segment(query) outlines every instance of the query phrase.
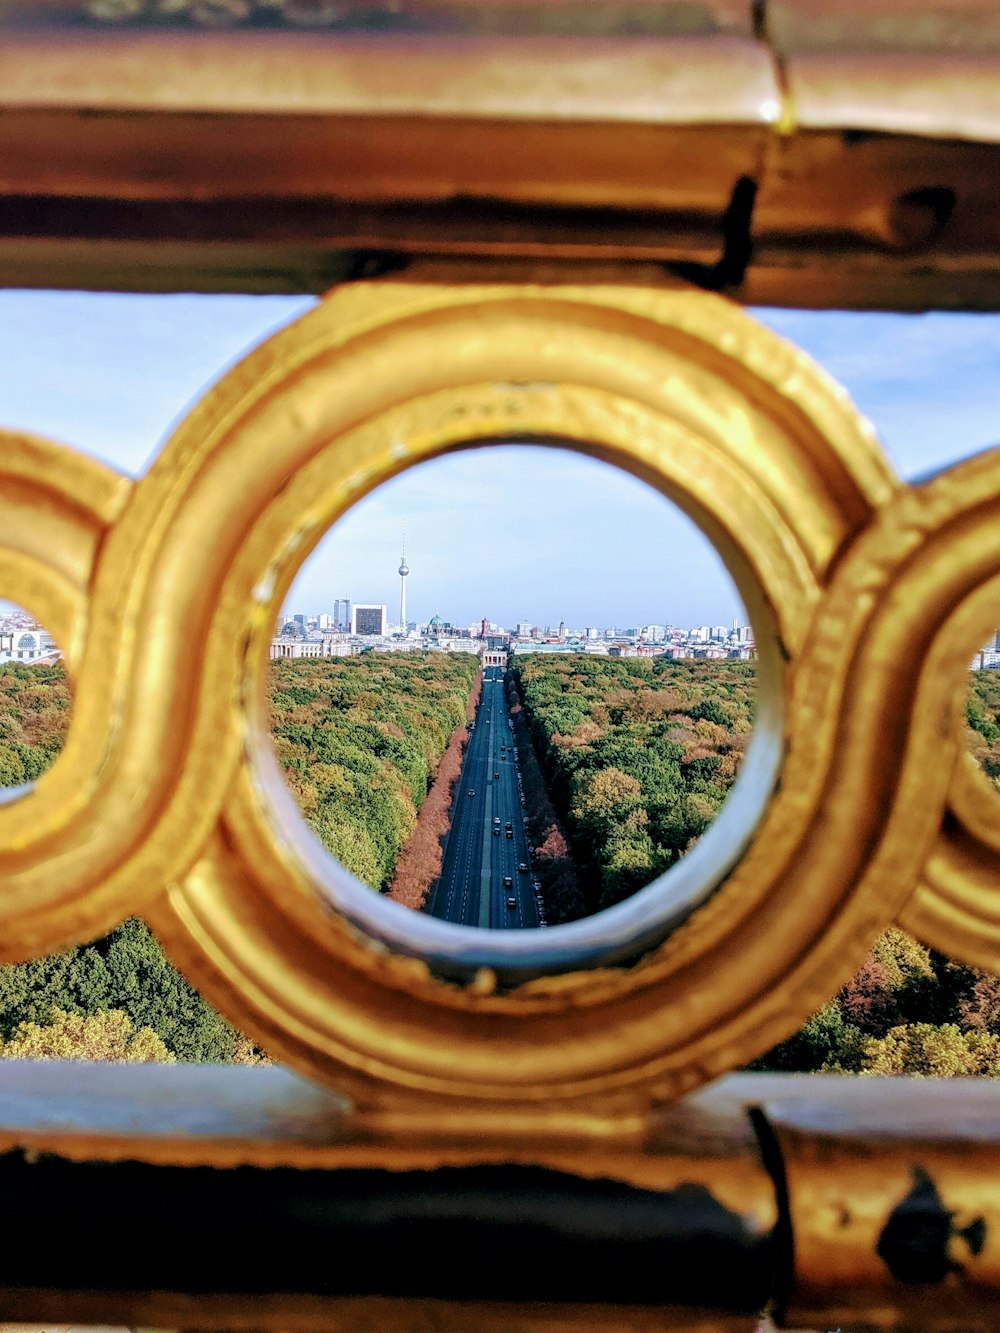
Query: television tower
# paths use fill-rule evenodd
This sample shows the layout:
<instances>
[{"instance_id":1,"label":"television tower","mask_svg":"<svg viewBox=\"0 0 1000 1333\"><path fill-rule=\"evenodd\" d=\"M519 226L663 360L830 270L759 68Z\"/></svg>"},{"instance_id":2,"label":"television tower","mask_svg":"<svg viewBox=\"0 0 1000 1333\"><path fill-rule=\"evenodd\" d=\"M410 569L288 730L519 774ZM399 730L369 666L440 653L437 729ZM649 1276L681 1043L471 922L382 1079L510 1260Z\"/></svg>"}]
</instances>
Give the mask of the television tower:
<instances>
[{"instance_id":1,"label":"television tower","mask_svg":"<svg viewBox=\"0 0 1000 1333\"><path fill-rule=\"evenodd\" d=\"M403 539L401 560L398 571L401 580L400 599L400 622L404 638L407 631L406 600L406 578L409 572L405 556L405 519L403 529Z\"/></svg>"}]
</instances>

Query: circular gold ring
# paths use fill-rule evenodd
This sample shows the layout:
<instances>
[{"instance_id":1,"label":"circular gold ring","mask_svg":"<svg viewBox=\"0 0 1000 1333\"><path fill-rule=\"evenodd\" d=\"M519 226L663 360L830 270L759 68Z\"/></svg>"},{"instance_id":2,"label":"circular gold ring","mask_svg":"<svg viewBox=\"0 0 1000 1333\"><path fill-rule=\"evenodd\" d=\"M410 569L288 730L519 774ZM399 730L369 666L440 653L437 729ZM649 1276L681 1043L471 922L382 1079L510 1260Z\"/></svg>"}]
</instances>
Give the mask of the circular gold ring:
<instances>
[{"instance_id":1,"label":"circular gold ring","mask_svg":"<svg viewBox=\"0 0 1000 1333\"><path fill-rule=\"evenodd\" d=\"M811 362L726 302L691 290L488 285L455 288L401 281L346 288L250 357L208 395L168 448L183 452L195 431L230 456L268 471L268 488L252 482L255 516L229 560L205 644L218 675L210 689L240 702L244 766L229 795L222 829L185 881L155 908L153 922L189 975L242 1026L299 1067L370 1090L374 1081L439 1095L510 1102L691 1085L723 1017L746 1010L801 947L802 923L771 912L770 899L821 803L830 747L810 750L816 769L797 791L773 792L790 737L785 699L834 559L898 489L865 424ZM408 466L455 448L518 438L578 448L625 468L680 504L716 543L752 613L760 655L760 704L754 751L705 851L618 909L589 922L512 943L414 916L357 885L317 850L283 789L266 738L262 681L266 643L290 580L330 523L375 486ZM750 979L735 972L729 960L759 938L763 910L771 924L766 971ZM837 902L850 892L851 881L827 864L811 894ZM816 697L834 687L839 660L833 652L815 678ZM243 650L234 683L228 677L236 643ZM753 1032L744 1035L747 1059L759 1049Z\"/></svg>"}]
</instances>

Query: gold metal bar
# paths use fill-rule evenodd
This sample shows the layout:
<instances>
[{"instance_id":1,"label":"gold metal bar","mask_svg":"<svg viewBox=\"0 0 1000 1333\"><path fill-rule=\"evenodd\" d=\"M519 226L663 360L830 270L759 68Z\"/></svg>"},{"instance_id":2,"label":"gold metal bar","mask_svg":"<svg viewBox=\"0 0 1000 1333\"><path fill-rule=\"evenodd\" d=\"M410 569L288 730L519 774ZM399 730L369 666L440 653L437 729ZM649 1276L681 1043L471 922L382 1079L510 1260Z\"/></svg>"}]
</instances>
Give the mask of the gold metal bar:
<instances>
[{"instance_id":1,"label":"gold metal bar","mask_svg":"<svg viewBox=\"0 0 1000 1333\"><path fill-rule=\"evenodd\" d=\"M357 25L305 33L286 27L213 31L192 25L88 25L84 7L52 3L30 24L23 6L6 7L0 25L0 282L161 289L320 290L362 267L428 254L617 264L656 261L750 301L809 306L1000 308L997 195L1000 190L1000 42L990 4L955 0L952 28L936 19L926 0L908 0L876 15L849 4L717 3L695 5L407 5L376 34Z\"/></svg>"},{"instance_id":2,"label":"gold metal bar","mask_svg":"<svg viewBox=\"0 0 1000 1333\"><path fill-rule=\"evenodd\" d=\"M795 1262L783 1316L791 1328L945 1331L952 1333L994 1333L1000 1315L1000 1090L994 1080L867 1079L818 1076L790 1081L789 1096L768 1098L762 1108L787 1193L787 1227Z\"/></svg>"},{"instance_id":3,"label":"gold metal bar","mask_svg":"<svg viewBox=\"0 0 1000 1333\"><path fill-rule=\"evenodd\" d=\"M749 302L783 301L796 273L806 290L802 304L829 306L996 308L1000 300L997 260L1000 224L995 203L1000 185L1000 28L995 7L968 0L938 6L922 0L877 7L854 0L767 0L763 32L774 55L782 90L783 118L770 143L754 214L754 254L742 295Z\"/></svg>"},{"instance_id":4,"label":"gold metal bar","mask_svg":"<svg viewBox=\"0 0 1000 1333\"><path fill-rule=\"evenodd\" d=\"M5 1066L0 1108L0 1148L79 1163L147 1163L175 1172L199 1167L199 1199L210 1197L214 1167L223 1186L227 1168L292 1167L328 1179L335 1198L339 1173L399 1174L401 1189L411 1172L541 1169L559 1179L593 1181L598 1191L611 1182L692 1211L687 1263L710 1264L716 1240L705 1222L704 1204L740 1221L761 1304L772 1294L785 1327L984 1332L996 1329L1000 1302L1000 1090L994 1081L733 1075L650 1115L643 1136L546 1131L540 1121L520 1134L456 1136L445 1127L379 1126L354 1113L341 1099L281 1069L108 1067L10 1063ZM3 1293L8 1317L137 1321L180 1320L190 1327L246 1327L249 1316L244 1298L188 1291L179 1268L177 1293L14 1287ZM493 1329L502 1314L513 1328L603 1327L590 1306L472 1303L464 1308L463 1328ZM285 1325L342 1327L358 1315L360 1297L318 1302L306 1291L288 1294ZM685 1315L697 1329L746 1327L733 1312L742 1280L733 1268L717 1275L723 1315L693 1304ZM636 1328L686 1327L678 1311L647 1302L627 1309ZM417 1329L434 1304L423 1298L397 1306ZM254 1303L262 1328L280 1323L273 1302ZM665 1293L673 1255L662 1251ZM625 1203L620 1225L636 1227Z\"/></svg>"},{"instance_id":5,"label":"gold metal bar","mask_svg":"<svg viewBox=\"0 0 1000 1333\"><path fill-rule=\"evenodd\" d=\"M369 1328L467 1330L686 1329L693 1333L751 1333L771 1287L771 1237L777 1217L772 1186L738 1096L713 1090L657 1114L638 1145L546 1129L541 1113L534 1133L456 1135L424 1125L422 1140L405 1124L380 1136L340 1100L279 1068L112 1068L9 1063L5 1065L0 1115L0 1178L9 1207L22 1209L20 1234L34 1259L13 1239L0 1264L0 1290L5 1316L199 1328ZM64 1222L85 1215L96 1246L86 1236L55 1265L34 1240L34 1221L57 1209ZM221 1280L212 1236L257 1247L254 1264L237 1264ZM138 1200L152 1204L146 1226L133 1224ZM184 1214L184 1244L176 1245L178 1209ZM459 1237L467 1244L457 1265Z\"/></svg>"}]
</instances>

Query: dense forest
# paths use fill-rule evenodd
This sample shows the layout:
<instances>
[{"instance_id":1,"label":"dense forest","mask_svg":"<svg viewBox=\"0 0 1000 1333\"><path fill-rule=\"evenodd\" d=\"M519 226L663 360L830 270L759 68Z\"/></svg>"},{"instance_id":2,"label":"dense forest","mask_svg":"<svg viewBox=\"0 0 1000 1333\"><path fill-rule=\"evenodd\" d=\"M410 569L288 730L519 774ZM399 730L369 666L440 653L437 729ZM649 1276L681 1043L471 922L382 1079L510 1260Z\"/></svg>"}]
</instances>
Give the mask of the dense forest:
<instances>
[{"instance_id":1,"label":"dense forest","mask_svg":"<svg viewBox=\"0 0 1000 1333\"><path fill-rule=\"evenodd\" d=\"M277 753L305 817L322 841L358 876L376 888L386 885L450 735L464 720L467 698L479 665L472 655L415 654L385 655L364 654L357 658L273 663L270 706ZM0 1056L127 1060L256 1062L261 1055L198 995L166 958L144 923L133 918L99 941L25 963L0 967ZM62 666L0 665L0 786L20 785L41 776L59 752L68 723L71 698Z\"/></svg>"},{"instance_id":2,"label":"dense forest","mask_svg":"<svg viewBox=\"0 0 1000 1333\"><path fill-rule=\"evenodd\" d=\"M630 894L674 863L704 831L734 781L752 724L754 679L753 664L727 661L668 661L535 655L515 664L526 723L559 820L567 836L590 910L597 910ZM1000 978L949 960L893 928L880 937L858 974L796 1034L755 1062L753 1069L871 1074L1000 1075ZM969 747L990 776L1000 776L1000 673L972 673L967 711Z\"/></svg>"},{"instance_id":3,"label":"dense forest","mask_svg":"<svg viewBox=\"0 0 1000 1333\"><path fill-rule=\"evenodd\" d=\"M525 769L526 793L537 787L533 825L564 908L554 921L618 901L674 863L705 830L735 777L752 727L754 678L752 663L538 656L517 662L511 693L516 732L538 761ZM364 654L357 658L279 662L272 665L271 706L276 752L307 821L324 843L360 878L379 890L388 886L441 757L450 746L454 763L479 663L470 655ZM148 928L132 919L99 941L31 962L0 968L0 1056L140 1060L255 1061L261 1054L203 1001L165 958ZM943 958L893 928L881 937L858 974L802 1030L756 1062L754 1068L805 1071L1000 1075L1000 979ZM16 785L39 778L59 752L72 702L61 667L0 665L0 785ZM1000 777L1000 675L973 673L967 707L968 745L990 777Z\"/></svg>"},{"instance_id":4,"label":"dense forest","mask_svg":"<svg viewBox=\"0 0 1000 1333\"><path fill-rule=\"evenodd\" d=\"M514 671L530 734L556 809L566 828L588 910L599 910L626 898L675 863L705 830L717 812L738 771L752 728L755 680L752 662L590 657L580 654L552 656L540 654L516 660Z\"/></svg>"},{"instance_id":5,"label":"dense forest","mask_svg":"<svg viewBox=\"0 0 1000 1333\"><path fill-rule=\"evenodd\" d=\"M893 927L881 936L856 976L797 1033L753 1064L752 1069L872 1074L973 1075L1000 1076L1000 977L954 962L927 948Z\"/></svg>"},{"instance_id":6,"label":"dense forest","mask_svg":"<svg viewBox=\"0 0 1000 1333\"><path fill-rule=\"evenodd\" d=\"M167 960L146 925L132 919L95 943L21 964L0 967L0 1056L47 1055L51 1057L221 1061L254 1058L251 1045L202 1000ZM60 751L68 724L71 696L62 665L34 665L0 664L0 786L16 786L41 777Z\"/></svg>"},{"instance_id":7,"label":"dense forest","mask_svg":"<svg viewBox=\"0 0 1000 1333\"><path fill-rule=\"evenodd\" d=\"M67 727L72 700L62 664L33 666L12 663L0 666L0 787L16 786L36 780L49 767L62 747Z\"/></svg>"},{"instance_id":8,"label":"dense forest","mask_svg":"<svg viewBox=\"0 0 1000 1333\"><path fill-rule=\"evenodd\" d=\"M990 670L970 671L970 688L966 703L967 739L969 748L980 768L1000 787L1000 671Z\"/></svg>"},{"instance_id":9,"label":"dense forest","mask_svg":"<svg viewBox=\"0 0 1000 1333\"><path fill-rule=\"evenodd\" d=\"M272 662L271 727L279 762L306 820L324 845L361 880L380 891L390 884L401 849L415 828L416 816L454 729L465 722L467 701L479 670L478 658L471 654L415 653L366 653L348 658Z\"/></svg>"}]
</instances>

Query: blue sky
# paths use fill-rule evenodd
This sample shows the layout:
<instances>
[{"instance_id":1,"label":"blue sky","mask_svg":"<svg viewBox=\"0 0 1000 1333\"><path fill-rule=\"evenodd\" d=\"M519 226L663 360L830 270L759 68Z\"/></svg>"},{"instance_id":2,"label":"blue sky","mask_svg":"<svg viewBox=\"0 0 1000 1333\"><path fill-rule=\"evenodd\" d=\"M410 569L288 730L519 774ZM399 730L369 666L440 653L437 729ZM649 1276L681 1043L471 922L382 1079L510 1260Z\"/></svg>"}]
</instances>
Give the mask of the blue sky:
<instances>
[{"instance_id":1,"label":"blue sky","mask_svg":"<svg viewBox=\"0 0 1000 1333\"><path fill-rule=\"evenodd\" d=\"M339 596L398 605L398 561L402 523L406 518L409 617L424 619L436 610L460 624L485 616L505 624L522 617L537 623L610 624L727 622L741 610L735 592L713 551L690 523L657 495L614 470L562 450L506 448L479 449L415 469L375 493L342 520L303 570L292 595L295 610L324 611ZM311 306L305 298L160 296L0 291L0 422L71 443L134 475L141 475L175 420L199 394L249 347ZM904 316L831 312L756 311L759 318L806 350L847 388L859 408L873 422L895 468L907 478L925 474L1000 440L1000 316L946 315Z\"/></svg>"}]
</instances>

